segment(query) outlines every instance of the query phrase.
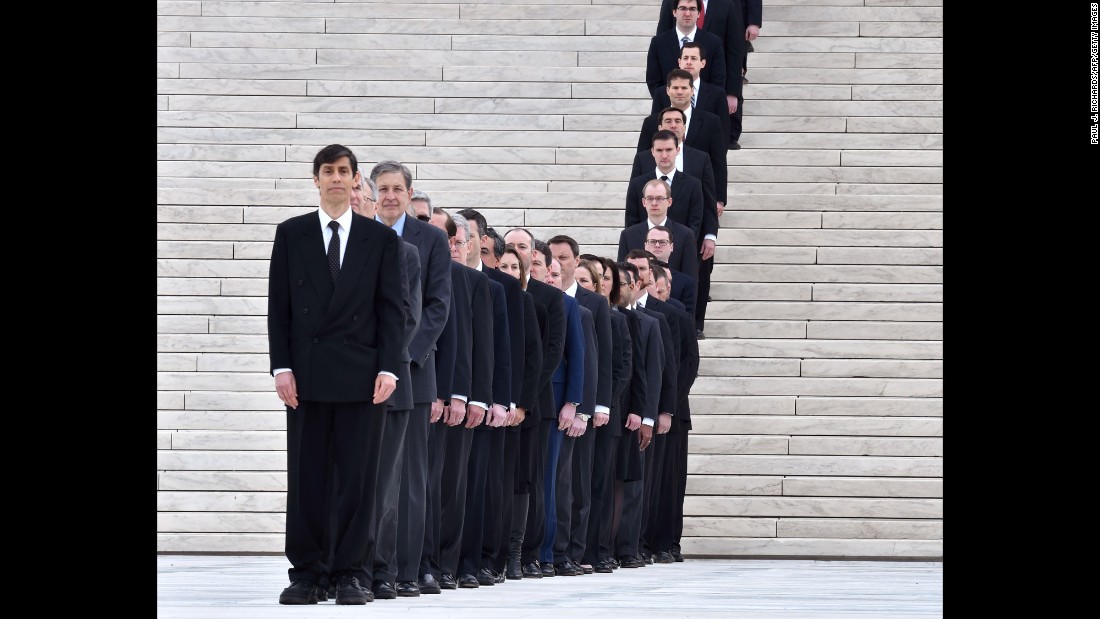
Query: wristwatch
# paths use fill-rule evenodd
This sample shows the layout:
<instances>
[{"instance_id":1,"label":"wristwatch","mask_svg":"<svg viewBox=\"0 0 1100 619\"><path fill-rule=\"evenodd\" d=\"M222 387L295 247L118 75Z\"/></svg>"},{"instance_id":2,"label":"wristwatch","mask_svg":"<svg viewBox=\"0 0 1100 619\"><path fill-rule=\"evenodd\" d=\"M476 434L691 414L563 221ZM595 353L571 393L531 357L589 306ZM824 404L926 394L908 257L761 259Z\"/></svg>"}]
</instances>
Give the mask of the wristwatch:
<instances>
[{"instance_id":1,"label":"wristwatch","mask_svg":"<svg viewBox=\"0 0 1100 619\"><path fill-rule=\"evenodd\" d=\"M587 423L590 419L591 415L584 413L578 413L577 412L576 417Z\"/></svg>"}]
</instances>

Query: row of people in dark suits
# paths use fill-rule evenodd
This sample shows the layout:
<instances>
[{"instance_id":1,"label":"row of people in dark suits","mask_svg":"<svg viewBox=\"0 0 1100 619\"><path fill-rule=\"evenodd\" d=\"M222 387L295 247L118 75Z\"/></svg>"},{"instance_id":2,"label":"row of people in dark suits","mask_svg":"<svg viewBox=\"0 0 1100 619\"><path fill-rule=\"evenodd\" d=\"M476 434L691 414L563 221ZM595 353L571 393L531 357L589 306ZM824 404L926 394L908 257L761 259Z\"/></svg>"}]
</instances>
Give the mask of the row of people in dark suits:
<instances>
[{"instance_id":1,"label":"row of people in dark suits","mask_svg":"<svg viewBox=\"0 0 1100 619\"><path fill-rule=\"evenodd\" d=\"M637 566L646 552L673 561L679 539L686 466L665 446L664 434L687 426L687 392L699 363L689 315L643 293L653 264L644 252L621 263L590 256L581 264L578 245L563 235L541 244L525 229L510 230L499 258L483 217L469 208L464 215L431 211L426 195L414 205L411 174L400 162L382 161L368 175L356 174L350 193L345 172L356 163L352 153L335 144L338 162L314 167L322 209L279 225L272 257L269 333L277 391L288 407L288 480L287 547L291 584L280 597L281 604L313 603L334 595L339 605L495 584L514 578L572 575ZM370 277L346 263L365 249L372 257L391 246L395 249L376 265L393 272L375 277L365 291L345 282ZM359 357L379 372L372 392L364 375L338 366ZM668 312L657 330L634 325L632 316ZM484 268L481 244L489 245L499 269ZM657 441L648 464L641 464L657 424ZM332 316L339 316L342 327L330 333ZM374 324L364 333L358 321L369 318ZM340 402L350 399L360 403L345 411ZM373 234L369 248L358 231ZM330 166L342 171L330 183ZM309 238L322 242L313 253ZM626 271L625 288L616 281ZM383 403L387 414L373 412Z\"/></svg>"},{"instance_id":2,"label":"row of people in dark suits","mask_svg":"<svg viewBox=\"0 0 1100 619\"><path fill-rule=\"evenodd\" d=\"M695 307L696 336L703 339L719 219L727 203L727 151L740 149L739 140L742 130L744 73L747 69L746 54L759 32L762 11L761 0L662 0L655 36L651 39L647 56L646 83L653 101L650 115L643 121L631 178L632 187L641 175L647 179L667 176L659 171L651 176L652 162L642 154L652 147L652 137L658 129L678 129L678 138L685 151L677 160L676 169L699 180L703 191L703 207L706 220L700 225L671 217L694 229L701 266L698 276L699 301ZM628 195L626 227L639 220L630 220L631 210L637 203ZM663 118L670 108L680 109L680 117ZM676 180L668 174L669 182L675 187Z\"/></svg>"}]
</instances>

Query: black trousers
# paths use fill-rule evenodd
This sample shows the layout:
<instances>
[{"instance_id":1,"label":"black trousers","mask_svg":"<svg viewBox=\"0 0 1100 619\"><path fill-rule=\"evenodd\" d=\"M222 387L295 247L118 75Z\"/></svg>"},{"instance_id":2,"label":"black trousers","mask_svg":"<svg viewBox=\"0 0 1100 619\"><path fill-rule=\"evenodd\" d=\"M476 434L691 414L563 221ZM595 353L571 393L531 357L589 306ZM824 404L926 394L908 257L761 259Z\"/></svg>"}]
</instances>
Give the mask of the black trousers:
<instances>
[{"instance_id":1,"label":"black trousers","mask_svg":"<svg viewBox=\"0 0 1100 619\"><path fill-rule=\"evenodd\" d=\"M661 476L659 480L659 499L654 506L654 516L649 537L655 552L672 550L674 542L679 542L679 535L682 531L683 495L681 491L681 477L686 482L686 441L687 429L678 426L676 433L669 433L665 435ZM675 418L672 423L676 426L684 425Z\"/></svg>"},{"instance_id":2,"label":"black trousers","mask_svg":"<svg viewBox=\"0 0 1100 619\"><path fill-rule=\"evenodd\" d=\"M429 423L427 452L428 456L428 469L426 493L425 518L419 572L418 576L431 575L438 580L442 573L439 562L441 531L441 492L442 474L444 465L447 431L447 426L440 420L433 424Z\"/></svg>"},{"instance_id":3,"label":"black trousers","mask_svg":"<svg viewBox=\"0 0 1100 619\"><path fill-rule=\"evenodd\" d=\"M397 530L396 581L414 581L418 579L423 547L428 507L427 495L429 456L430 403L416 404L409 417L405 435L405 443L399 499Z\"/></svg>"},{"instance_id":4,"label":"black trousers","mask_svg":"<svg viewBox=\"0 0 1100 619\"><path fill-rule=\"evenodd\" d=\"M518 465L518 451L520 435L518 428L507 427L498 429L501 454L497 474L493 469L494 464L490 464L489 511L483 551L482 566L496 572L502 572L505 566L512 526L513 501L515 482ZM499 484L494 480L499 478Z\"/></svg>"},{"instance_id":5,"label":"black trousers","mask_svg":"<svg viewBox=\"0 0 1100 619\"><path fill-rule=\"evenodd\" d=\"M572 494L569 536L566 554L573 562L580 563L587 547L589 522L592 510L593 497L592 482L597 434L603 428L595 428L590 420L584 434L574 439L572 466Z\"/></svg>"},{"instance_id":6,"label":"black trousers","mask_svg":"<svg viewBox=\"0 0 1100 619\"><path fill-rule=\"evenodd\" d=\"M287 493L285 554L292 566L288 571L289 579L319 583L326 574L334 581L345 574L357 576L369 583L372 565L368 558L374 555L376 526L373 516L378 468L386 416L381 406L369 402L333 403L300 401L297 409L287 408ZM327 560L330 541L333 545L331 563ZM330 530L330 516L334 524Z\"/></svg>"},{"instance_id":7,"label":"black trousers","mask_svg":"<svg viewBox=\"0 0 1100 619\"><path fill-rule=\"evenodd\" d=\"M616 462L617 440L613 435L613 430L608 424L596 429L592 475L591 494L592 498L587 530L587 538L584 553L580 558L581 564L594 565L600 559L613 557L613 550L611 544L611 530L613 519L613 493L614 467Z\"/></svg>"},{"instance_id":8,"label":"black trousers","mask_svg":"<svg viewBox=\"0 0 1100 619\"><path fill-rule=\"evenodd\" d=\"M476 575L481 566L481 557L483 548L485 520L489 517L487 510L488 478L494 432L498 429L482 425L472 430L474 436L467 466L467 479L464 522L462 529L461 549L458 570L455 575L469 574Z\"/></svg>"},{"instance_id":9,"label":"black trousers","mask_svg":"<svg viewBox=\"0 0 1100 619\"><path fill-rule=\"evenodd\" d=\"M439 548L439 563L441 572L454 575L458 574L459 563L465 518L465 510L467 494L468 467L475 431L461 425L446 427L446 442L443 472L441 480L441 526Z\"/></svg>"},{"instance_id":10,"label":"black trousers","mask_svg":"<svg viewBox=\"0 0 1100 619\"><path fill-rule=\"evenodd\" d=\"M714 260L713 256L709 259L701 262L699 272L699 279L697 291L697 297L695 309L695 322L697 330L704 330L704 321L711 285L711 277L714 267Z\"/></svg>"},{"instance_id":11,"label":"black trousers","mask_svg":"<svg viewBox=\"0 0 1100 619\"><path fill-rule=\"evenodd\" d=\"M655 552L654 539L658 524L657 510L659 502L664 498L661 494L661 481L664 469L664 460L667 450L668 434L658 434L654 429L653 440L647 451L652 450L646 457L645 466L641 523L641 535L639 541L639 547L642 552L651 554Z\"/></svg>"},{"instance_id":12,"label":"black trousers","mask_svg":"<svg viewBox=\"0 0 1100 619\"><path fill-rule=\"evenodd\" d=\"M536 439L538 444L538 456L535 469L536 474L532 490L528 493L529 501L527 521L521 556L521 564L526 564L540 559L541 548L547 524L545 511L546 507L545 494L543 489L545 480L549 433L557 430L557 419L543 418L539 420Z\"/></svg>"},{"instance_id":13,"label":"black trousers","mask_svg":"<svg viewBox=\"0 0 1100 619\"><path fill-rule=\"evenodd\" d=\"M622 494L621 513L618 529L615 536L615 555L620 558L625 557L638 556L640 552L640 541L646 468L645 464L652 456L652 444L640 454L643 461L643 478L637 481L622 481ZM633 433L628 436L624 433L623 439L634 438Z\"/></svg>"},{"instance_id":14,"label":"black trousers","mask_svg":"<svg viewBox=\"0 0 1100 619\"><path fill-rule=\"evenodd\" d=\"M399 515L400 499L405 456L406 432L411 411L407 410L400 411L390 410L387 414L378 469L377 496L375 504L375 516L377 531L377 540L373 558L373 580L381 580L392 584L396 579L397 571L398 522L405 515Z\"/></svg>"}]
</instances>

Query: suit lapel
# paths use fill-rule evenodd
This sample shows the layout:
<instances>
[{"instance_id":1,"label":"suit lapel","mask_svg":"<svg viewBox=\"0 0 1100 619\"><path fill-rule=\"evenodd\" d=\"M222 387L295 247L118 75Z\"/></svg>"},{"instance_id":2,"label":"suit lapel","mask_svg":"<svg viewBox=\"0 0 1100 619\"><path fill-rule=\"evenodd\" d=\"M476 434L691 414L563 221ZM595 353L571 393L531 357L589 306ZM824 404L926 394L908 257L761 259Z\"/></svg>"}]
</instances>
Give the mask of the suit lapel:
<instances>
[{"instance_id":1,"label":"suit lapel","mask_svg":"<svg viewBox=\"0 0 1100 619\"><path fill-rule=\"evenodd\" d=\"M352 222L341 268L329 307L330 311L326 315L327 319L332 312L332 308L339 308L348 302L349 296L355 287L354 283L359 280L365 264L368 252L367 251L367 220L361 216L353 215Z\"/></svg>"},{"instance_id":2,"label":"suit lapel","mask_svg":"<svg viewBox=\"0 0 1100 619\"><path fill-rule=\"evenodd\" d=\"M319 299L328 300L333 292L333 286L329 272L328 262L322 233L318 219L315 217L303 219L302 236L304 250L302 254L310 281Z\"/></svg>"}]
</instances>

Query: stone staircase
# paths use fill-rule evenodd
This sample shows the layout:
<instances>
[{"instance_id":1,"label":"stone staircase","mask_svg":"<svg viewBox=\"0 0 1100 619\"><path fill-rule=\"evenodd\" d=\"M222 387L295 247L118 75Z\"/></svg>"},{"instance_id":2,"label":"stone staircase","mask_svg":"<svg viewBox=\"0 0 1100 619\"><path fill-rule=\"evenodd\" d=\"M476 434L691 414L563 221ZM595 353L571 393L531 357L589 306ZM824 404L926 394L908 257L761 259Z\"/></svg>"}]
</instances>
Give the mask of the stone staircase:
<instances>
[{"instance_id":1,"label":"stone staircase","mask_svg":"<svg viewBox=\"0 0 1100 619\"><path fill-rule=\"evenodd\" d=\"M267 372L266 277L275 223L317 207L309 165L318 148L335 141L353 148L366 168L383 159L403 160L414 172L414 184L445 209L478 208L497 230L523 225L542 238L569 233L589 252L614 256L637 134L650 106L644 83L645 54L658 17L659 0L502 0L492 4L413 0L397 5L371 1L182 1L157 2L158 552L282 553L285 500L285 417ZM764 23L749 64L741 150L728 152L730 201L721 224L699 379L695 383L684 548L688 555L733 557L942 558L943 387L942 0L764 0Z\"/></svg>"}]
</instances>

